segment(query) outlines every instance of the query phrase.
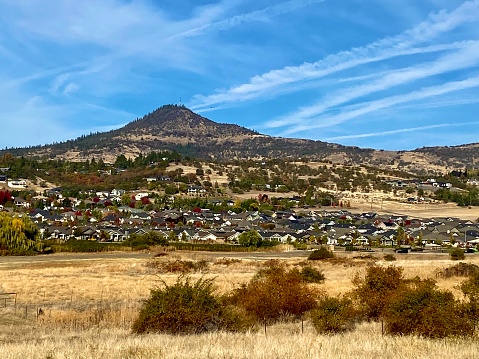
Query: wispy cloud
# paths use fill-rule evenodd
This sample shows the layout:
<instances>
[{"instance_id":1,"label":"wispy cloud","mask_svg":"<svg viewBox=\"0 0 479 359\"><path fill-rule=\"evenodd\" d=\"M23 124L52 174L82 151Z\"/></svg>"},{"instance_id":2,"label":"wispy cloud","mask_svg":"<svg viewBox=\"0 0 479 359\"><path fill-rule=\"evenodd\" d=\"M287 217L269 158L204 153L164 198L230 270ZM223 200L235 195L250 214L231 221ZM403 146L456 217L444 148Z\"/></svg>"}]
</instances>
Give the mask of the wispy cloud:
<instances>
[{"instance_id":1,"label":"wispy cloud","mask_svg":"<svg viewBox=\"0 0 479 359\"><path fill-rule=\"evenodd\" d=\"M358 86L346 88L342 88L335 93L327 95L316 104L309 106L283 118L267 123L265 127L280 127L303 122L312 117L318 116L327 111L332 107L340 105L361 97L389 89L393 87L413 82L422 79L440 74L476 66L479 64L479 41L471 41L455 45L465 46L456 52L439 57L436 61L426 63L416 66L405 68L394 69L385 73L379 78Z\"/></svg>"},{"instance_id":2,"label":"wispy cloud","mask_svg":"<svg viewBox=\"0 0 479 359\"><path fill-rule=\"evenodd\" d=\"M173 40L186 37L197 36L207 31L214 31L223 30L241 25L242 23L254 21L267 21L273 17L290 12L294 11L300 8L326 1L324 0L292 0L281 3L258 10L233 16L229 18L211 23L205 24L201 26L190 29L174 35L168 38L168 40Z\"/></svg>"},{"instance_id":3,"label":"wispy cloud","mask_svg":"<svg viewBox=\"0 0 479 359\"><path fill-rule=\"evenodd\" d=\"M348 139L354 139L374 137L379 137L404 133L423 131L441 128L454 127L469 125L475 125L479 124L479 121L472 122L446 123L440 124L423 126L404 128L393 130L377 132L366 133L360 134L346 135L330 137L323 139L326 141L338 141Z\"/></svg>"},{"instance_id":4,"label":"wispy cloud","mask_svg":"<svg viewBox=\"0 0 479 359\"><path fill-rule=\"evenodd\" d=\"M200 112L213 106L229 103L237 103L255 98L266 92L271 91L278 87L283 87L295 82L308 80L329 75L365 64L378 62L397 57L411 55L450 50L464 45L457 43L449 45L437 45L422 47L417 46L457 27L462 24L479 20L479 1L467 1L451 12L441 11L430 15L427 20L395 36L383 38L362 47L358 47L328 56L323 59L313 63L304 63L298 66L290 66L252 77L249 82L209 95L196 95L192 100L189 106Z\"/></svg>"},{"instance_id":5,"label":"wispy cloud","mask_svg":"<svg viewBox=\"0 0 479 359\"><path fill-rule=\"evenodd\" d=\"M442 85L429 87L416 91L405 94L387 97L379 100L368 102L356 109L335 115L331 116L327 116L315 119L313 124L308 125L297 125L287 129L283 134L288 135L299 132L313 129L331 127L352 119L400 104L421 100L458 91L479 87L479 75L465 80L449 82Z\"/></svg>"}]
</instances>

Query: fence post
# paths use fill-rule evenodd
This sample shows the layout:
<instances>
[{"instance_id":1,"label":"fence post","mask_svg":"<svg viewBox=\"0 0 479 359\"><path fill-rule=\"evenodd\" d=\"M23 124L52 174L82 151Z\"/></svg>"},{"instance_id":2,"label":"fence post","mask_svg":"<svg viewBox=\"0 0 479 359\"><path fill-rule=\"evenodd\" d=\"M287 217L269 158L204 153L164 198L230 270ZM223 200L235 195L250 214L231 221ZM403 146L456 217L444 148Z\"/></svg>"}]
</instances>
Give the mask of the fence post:
<instances>
[{"instance_id":1,"label":"fence post","mask_svg":"<svg viewBox=\"0 0 479 359\"><path fill-rule=\"evenodd\" d=\"M25 305L25 319L27 319L28 313L28 307L29 306Z\"/></svg>"}]
</instances>

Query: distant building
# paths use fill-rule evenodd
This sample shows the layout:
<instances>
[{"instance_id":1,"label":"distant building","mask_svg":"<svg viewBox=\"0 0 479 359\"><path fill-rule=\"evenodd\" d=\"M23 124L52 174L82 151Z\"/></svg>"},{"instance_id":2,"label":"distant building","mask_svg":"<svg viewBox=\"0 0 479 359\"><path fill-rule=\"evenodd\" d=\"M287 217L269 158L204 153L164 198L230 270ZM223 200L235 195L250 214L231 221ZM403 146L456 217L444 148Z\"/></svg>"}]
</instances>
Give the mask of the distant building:
<instances>
[{"instance_id":1,"label":"distant building","mask_svg":"<svg viewBox=\"0 0 479 359\"><path fill-rule=\"evenodd\" d=\"M16 180L9 180L8 183L8 187L13 188L19 189L23 189L27 188L27 184L25 180L18 179Z\"/></svg>"}]
</instances>

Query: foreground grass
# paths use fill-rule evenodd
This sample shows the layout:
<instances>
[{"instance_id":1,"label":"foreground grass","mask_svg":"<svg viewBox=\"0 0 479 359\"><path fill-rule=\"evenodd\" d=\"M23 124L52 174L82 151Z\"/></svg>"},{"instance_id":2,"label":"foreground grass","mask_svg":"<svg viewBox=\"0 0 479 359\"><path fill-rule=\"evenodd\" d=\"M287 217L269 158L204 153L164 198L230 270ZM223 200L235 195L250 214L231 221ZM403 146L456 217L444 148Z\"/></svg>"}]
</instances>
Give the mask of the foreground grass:
<instances>
[{"instance_id":1,"label":"foreground grass","mask_svg":"<svg viewBox=\"0 0 479 359\"><path fill-rule=\"evenodd\" d=\"M128 258L80 260L68 258L59 262L37 262L34 257L30 262L0 263L0 291L18 293L17 314L11 304L6 308L0 308L0 358L194 358L372 358L479 358L479 342L477 338L434 340L411 337L382 336L380 324L363 322L354 332L331 336L317 335L306 319L303 333L300 322L278 324L267 328L266 335L262 327L257 333L234 334L221 332L192 336L146 335L140 336L132 334L130 329L142 303L148 296L149 290L163 280L173 284L178 274L157 272L151 261L170 261L181 260L208 261L206 271L192 274L194 278L214 278L220 292L226 292L249 280L265 261L247 260L240 256L234 260L195 253L175 253L161 258ZM372 263L390 265L382 260L383 254L378 253L375 259L352 259L357 254L346 254L337 261L314 263L326 275L326 282L319 287L330 295L342 294L352 289L351 278ZM406 277L435 278L436 271L455 264L445 256L400 255L394 265L404 267ZM438 284L441 288L453 290L462 278L438 278ZM291 268L302 265L304 258L281 259ZM479 256L470 256L467 262L479 264ZM27 305L29 309L28 316L24 318L23 309ZM35 313L41 307L44 314L37 318Z\"/></svg>"},{"instance_id":2,"label":"foreground grass","mask_svg":"<svg viewBox=\"0 0 479 359\"><path fill-rule=\"evenodd\" d=\"M187 358L259 358L263 359L284 358L405 358L433 358L437 359L466 358L479 358L479 345L475 339L428 340L415 337L398 337L382 336L379 324L362 324L355 332L332 336L317 336L310 327L305 327L305 333L300 333L291 325L280 328L271 327L266 336L264 332L239 334L217 332L203 335L186 336L153 335L137 336L120 329L93 329L81 332L69 331L53 331L42 328L23 328L21 332L4 327L0 327L0 351L3 359L26 358L36 359L55 358L102 358L106 359L127 358L170 358L174 359Z\"/></svg>"}]
</instances>

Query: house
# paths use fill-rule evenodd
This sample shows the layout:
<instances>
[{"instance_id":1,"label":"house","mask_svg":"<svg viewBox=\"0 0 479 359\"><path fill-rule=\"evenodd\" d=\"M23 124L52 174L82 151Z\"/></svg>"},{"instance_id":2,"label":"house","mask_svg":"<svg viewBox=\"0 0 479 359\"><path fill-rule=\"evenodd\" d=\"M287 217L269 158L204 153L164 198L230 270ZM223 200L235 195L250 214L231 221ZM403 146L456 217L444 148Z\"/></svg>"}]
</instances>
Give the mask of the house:
<instances>
[{"instance_id":1,"label":"house","mask_svg":"<svg viewBox=\"0 0 479 359\"><path fill-rule=\"evenodd\" d=\"M233 231L235 230L227 231L222 228L222 229L215 231L210 232L213 233L216 237L218 242L219 241L224 242L228 242L230 237L235 236L233 235L237 232Z\"/></svg>"},{"instance_id":2,"label":"house","mask_svg":"<svg viewBox=\"0 0 479 359\"><path fill-rule=\"evenodd\" d=\"M187 192L189 194L201 194L206 193L206 189L203 188L199 186L192 185L188 187Z\"/></svg>"},{"instance_id":3,"label":"house","mask_svg":"<svg viewBox=\"0 0 479 359\"><path fill-rule=\"evenodd\" d=\"M120 242L124 241L129 238L128 237L128 231L120 228L112 227L113 228L105 229L105 231L108 235L110 241L116 242Z\"/></svg>"},{"instance_id":4,"label":"house","mask_svg":"<svg viewBox=\"0 0 479 359\"><path fill-rule=\"evenodd\" d=\"M110 192L110 196L113 197L120 197L127 192L124 190L118 189L114 189Z\"/></svg>"},{"instance_id":5,"label":"house","mask_svg":"<svg viewBox=\"0 0 479 359\"><path fill-rule=\"evenodd\" d=\"M8 180L7 185L8 183L8 187L18 189L23 189L27 188L27 183L25 180L21 179L16 179L14 180Z\"/></svg>"},{"instance_id":6,"label":"house","mask_svg":"<svg viewBox=\"0 0 479 359\"><path fill-rule=\"evenodd\" d=\"M148 193L138 193L134 195L134 199L137 201L143 200L141 199L143 198L148 198Z\"/></svg>"},{"instance_id":7,"label":"house","mask_svg":"<svg viewBox=\"0 0 479 359\"><path fill-rule=\"evenodd\" d=\"M20 207L29 208L31 204L24 199L20 197L15 197L13 202L15 206Z\"/></svg>"},{"instance_id":8,"label":"house","mask_svg":"<svg viewBox=\"0 0 479 359\"><path fill-rule=\"evenodd\" d=\"M65 241L69 239L74 238L74 236L71 228L58 226L52 226L45 228L46 232L50 233L50 234L49 238L56 239L61 241Z\"/></svg>"},{"instance_id":9,"label":"house","mask_svg":"<svg viewBox=\"0 0 479 359\"><path fill-rule=\"evenodd\" d=\"M62 188L58 187L51 189L46 192L46 195L50 197L57 197L61 198L61 196Z\"/></svg>"},{"instance_id":10,"label":"house","mask_svg":"<svg viewBox=\"0 0 479 359\"><path fill-rule=\"evenodd\" d=\"M150 219L152 218L151 215L149 213L141 211L141 212L132 213L130 216L130 219L140 219L144 221L152 220Z\"/></svg>"},{"instance_id":11,"label":"house","mask_svg":"<svg viewBox=\"0 0 479 359\"><path fill-rule=\"evenodd\" d=\"M75 236L76 239L83 240L98 240L100 237L99 232L96 227L90 226L92 227L89 226L85 227L78 227L74 230Z\"/></svg>"},{"instance_id":12,"label":"house","mask_svg":"<svg viewBox=\"0 0 479 359\"><path fill-rule=\"evenodd\" d=\"M379 240L382 246L395 246L397 243L395 238L397 234L397 232L393 230L389 230L380 235Z\"/></svg>"},{"instance_id":13,"label":"house","mask_svg":"<svg viewBox=\"0 0 479 359\"><path fill-rule=\"evenodd\" d=\"M46 221L46 219L50 217L50 212L45 210L39 209L34 209L29 215L30 219L35 223L41 223L45 221Z\"/></svg>"},{"instance_id":14,"label":"house","mask_svg":"<svg viewBox=\"0 0 479 359\"><path fill-rule=\"evenodd\" d=\"M215 234L207 231L200 231L196 232L192 239L198 241L217 241L217 238Z\"/></svg>"},{"instance_id":15,"label":"house","mask_svg":"<svg viewBox=\"0 0 479 359\"><path fill-rule=\"evenodd\" d=\"M191 241L193 238L195 234L195 231L190 229L184 229L182 230L174 230L178 240L183 241Z\"/></svg>"}]
</instances>

